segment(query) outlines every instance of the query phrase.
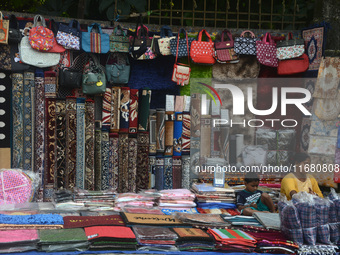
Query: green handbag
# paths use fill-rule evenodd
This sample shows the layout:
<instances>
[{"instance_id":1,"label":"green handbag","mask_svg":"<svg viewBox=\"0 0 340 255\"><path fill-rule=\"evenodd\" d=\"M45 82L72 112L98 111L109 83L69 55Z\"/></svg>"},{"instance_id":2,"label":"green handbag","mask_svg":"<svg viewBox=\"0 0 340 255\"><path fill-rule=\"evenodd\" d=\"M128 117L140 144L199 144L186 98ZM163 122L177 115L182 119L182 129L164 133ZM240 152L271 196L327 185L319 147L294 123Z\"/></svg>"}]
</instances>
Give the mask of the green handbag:
<instances>
[{"instance_id":1,"label":"green handbag","mask_svg":"<svg viewBox=\"0 0 340 255\"><path fill-rule=\"evenodd\" d=\"M90 55L93 60L95 65L88 69L84 71L83 75L82 76L82 90L84 94L92 95L99 94L104 94L106 89L106 78L105 73L103 68L99 63L98 59L92 54Z\"/></svg>"}]
</instances>

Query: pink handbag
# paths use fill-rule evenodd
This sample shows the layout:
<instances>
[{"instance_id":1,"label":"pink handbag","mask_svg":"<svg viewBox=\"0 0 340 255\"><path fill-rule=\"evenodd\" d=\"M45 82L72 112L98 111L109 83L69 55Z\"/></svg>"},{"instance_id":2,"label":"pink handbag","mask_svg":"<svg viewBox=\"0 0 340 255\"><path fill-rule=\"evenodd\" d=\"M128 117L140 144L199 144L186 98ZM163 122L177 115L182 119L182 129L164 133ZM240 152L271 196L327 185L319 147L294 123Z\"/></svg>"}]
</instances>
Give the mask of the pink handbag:
<instances>
[{"instance_id":1,"label":"pink handbag","mask_svg":"<svg viewBox=\"0 0 340 255\"><path fill-rule=\"evenodd\" d=\"M256 41L256 46L257 58L260 64L273 67L277 67L278 65L278 61L276 52L277 52L276 44L272 38L269 32L267 32L261 41Z\"/></svg>"}]
</instances>

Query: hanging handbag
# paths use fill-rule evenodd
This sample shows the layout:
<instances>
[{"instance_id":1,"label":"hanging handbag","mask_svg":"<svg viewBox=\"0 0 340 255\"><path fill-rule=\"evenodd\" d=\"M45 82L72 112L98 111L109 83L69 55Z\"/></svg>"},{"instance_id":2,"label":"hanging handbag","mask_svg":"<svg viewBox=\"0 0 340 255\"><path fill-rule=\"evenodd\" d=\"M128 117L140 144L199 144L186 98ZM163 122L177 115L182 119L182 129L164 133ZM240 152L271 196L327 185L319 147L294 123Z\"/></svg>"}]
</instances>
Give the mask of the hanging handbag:
<instances>
[{"instance_id":1,"label":"hanging handbag","mask_svg":"<svg viewBox=\"0 0 340 255\"><path fill-rule=\"evenodd\" d=\"M21 61L26 64L42 68L54 66L58 64L60 59L60 53L56 53L42 52L36 50L32 48L29 42L28 36L24 36L21 41L19 45L19 53Z\"/></svg>"},{"instance_id":2,"label":"hanging handbag","mask_svg":"<svg viewBox=\"0 0 340 255\"><path fill-rule=\"evenodd\" d=\"M173 56L177 56L177 54L179 58L188 56L190 53L191 46L192 42L196 39L192 38L189 38L185 29L183 28L181 28L175 38L170 39L170 49L171 53ZM180 38L179 38L182 32L184 34L184 38ZM178 54L177 51L177 44L178 46ZM188 49L187 47L188 44Z\"/></svg>"},{"instance_id":3,"label":"hanging handbag","mask_svg":"<svg viewBox=\"0 0 340 255\"><path fill-rule=\"evenodd\" d=\"M293 36L291 32L289 32L288 37L287 35L286 40L281 41L277 43L277 58L280 60L291 59L299 57L303 55L305 51L304 40L302 39L293 39Z\"/></svg>"},{"instance_id":4,"label":"hanging handbag","mask_svg":"<svg viewBox=\"0 0 340 255\"><path fill-rule=\"evenodd\" d=\"M142 24L141 23L137 23L136 32L134 36L130 36L129 41L130 39L130 53L133 58L136 59L140 60L147 59L146 57L147 55L151 55L152 57L152 47L153 37L149 37L148 34L148 28Z\"/></svg>"},{"instance_id":5,"label":"hanging handbag","mask_svg":"<svg viewBox=\"0 0 340 255\"><path fill-rule=\"evenodd\" d=\"M0 12L0 43L3 44L8 44L9 25L9 21L8 20L4 20L4 17L1 11Z\"/></svg>"},{"instance_id":6,"label":"hanging handbag","mask_svg":"<svg viewBox=\"0 0 340 255\"><path fill-rule=\"evenodd\" d=\"M55 36L56 35L58 31L57 26L54 20L55 19L51 19L49 23L49 28L53 33L54 36L53 41L53 47L49 50L46 52L55 53L64 53L66 50L62 45L58 44L56 39Z\"/></svg>"},{"instance_id":7,"label":"hanging handbag","mask_svg":"<svg viewBox=\"0 0 340 255\"><path fill-rule=\"evenodd\" d=\"M80 50L81 46L81 35L82 33L80 29L80 25L78 21L76 20L71 20L68 25L66 25L62 23L60 23L58 31L56 37L57 43L63 46L65 49Z\"/></svg>"},{"instance_id":8,"label":"hanging handbag","mask_svg":"<svg viewBox=\"0 0 340 255\"><path fill-rule=\"evenodd\" d=\"M87 56L85 52L75 58L71 66L70 67L66 67L60 68L59 73L59 83L60 87L66 88L69 89L80 88L82 84L83 67L85 66L85 61L87 60Z\"/></svg>"},{"instance_id":9,"label":"hanging handbag","mask_svg":"<svg viewBox=\"0 0 340 255\"><path fill-rule=\"evenodd\" d=\"M260 64L273 67L277 67L278 65L278 61L276 53L276 44L272 38L269 32L267 32L261 41L256 41L256 44L257 58L260 63Z\"/></svg>"},{"instance_id":10,"label":"hanging handbag","mask_svg":"<svg viewBox=\"0 0 340 255\"><path fill-rule=\"evenodd\" d=\"M98 61L97 57L92 54L91 53L88 64L85 66L82 77L82 92L89 95L104 94L106 89L106 80L104 68L99 64L99 59Z\"/></svg>"},{"instance_id":11,"label":"hanging handbag","mask_svg":"<svg viewBox=\"0 0 340 255\"><path fill-rule=\"evenodd\" d=\"M234 48L234 42L232 36L232 34L227 29L222 32L221 37L221 41L219 42L215 42L215 57L218 63L237 63L239 60L238 55L235 53ZM228 38L229 36L229 40L224 41L224 35L226 34Z\"/></svg>"},{"instance_id":12,"label":"hanging handbag","mask_svg":"<svg viewBox=\"0 0 340 255\"><path fill-rule=\"evenodd\" d=\"M102 32L101 26L97 23L93 23L89 26L88 27L88 31L86 32L82 32L81 45L82 49L86 52L99 53L104 53L104 54L108 52L110 47L109 46L110 42L109 39L109 35Z\"/></svg>"},{"instance_id":13,"label":"hanging handbag","mask_svg":"<svg viewBox=\"0 0 340 255\"><path fill-rule=\"evenodd\" d=\"M155 59L157 56L153 49L154 49L154 42L158 39L155 39L155 35L153 38L152 36L151 43L150 47L147 47L147 49L145 53L140 56L137 60L148 60Z\"/></svg>"},{"instance_id":14,"label":"hanging handbag","mask_svg":"<svg viewBox=\"0 0 340 255\"><path fill-rule=\"evenodd\" d=\"M168 26L162 26L160 33L160 38L156 40L155 45L156 50L154 51L158 54L165 56L171 55L170 42L171 39L175 39L177 37L173 36L171 28Z\"/></svg>"},{"instance_id":15,"label":"hanging handbag","mask_svg":"<svg viewBox=\"0 0 340 255\"><path fill-rule=\"evenodd\" d=\"M190 65L190 60L188 55L188 65L177 63L178 57L178 50L179 44L177 41L177 45L176 58L173 70L172 81L176 82L177 84L183 86L189 84L190 74L191 70ZM188 53L189 51L189 45L187 36L186 34L187 48ZM177 40L179 40L179 37L177 37Z\"/></svg>"},{"instance_id":16,"label":"hanging handbag","mask_svg":"<svg viewBox=\"0 0 340 255\"><path fill-rule=\"evenodd\" d=\"M309 67L309 60L307 55L305 54L304 54L301 56L296 58L285 60L283 60L279 61L278 66L278 71L277 69L278 75L289 75L306 72Z\"/></svg>"},{"instance_id":17,"label":"hanging handbag","mask_svg":"<svg viewBox=\"0 0 340 255\"><path fill-rule=\"evenodd\" d=\"M255 34L251 31L250 30L246 30L241 33L240 37L236 37L234 41L234 50L236 54L243 55L256 55L256 41L258 41L261 39L257 38L256 38ZM250 37L245 37L243 36L247 33L248 33L252 36Z\"/></svg>"},{"instance_id":18,"label":"hanging handbag","mask_svg":"<svg viewBox=\"0 0 340 255\"><path fill-rule=\"evenodd\" d=\"M204 29L199 32L198 36L198 40L192 42L190 52L190 56L192 60L194 63L207 64L211 65L215 63L216 61L214 57L215 56L214 47L214 43L211 38L209 34L207 33L205 29ZM205 33L208 39L208 41L202 41L202 34Z\"/></svg>"},{"instance_id":19,"label":"hanging handbag","mask_svg":"<svg viewBox=\"0 0 340 255\"><path fill-rule=\"evenodd\" d=\"M127 84L129 80L130 74L130 65L129 60L127 54L123 53L114 53L109 55L105 68L106 70L107 80L108 82L116 84L116 83L121 84Z\"/></svg>"},{"instance_id":20,"label":"hanging handbag","mask_svg":"<svg viewBox=\"0 0 340 255\"><path fill-rule=\"evenodd\" d=\"M129 43L129 38L126 33L119 24L114 30L110 36L110 52L121 52L128 53L129 51L129 47L130 41Z\"/></svg>"},{"instance_id":21,"label":"hanging handbag","mask_svg":"<svg viewBox=\"0 0 340 255\"><path fill-rule=\"evenodd\" d=\"M51 49L53 47L55 39L52 31L46 27L46 23L44 18L40 15L36 15L34 18L34 24L32 29L30 29L29 34L29 42L32 48L36 50L43 51L47 51ZM42 23L39 26L38 23Z\"/></svg>"},{"instance_id":22,"label":"hanging handbag","mask_svg":"<svg viewBox=\"0 0 340 255\"><path fill-rule=\"evenodd\" d=\"M9 29L8 42L10 44L16 44L20 43L20 42L22 38L22 34L19 29L19 25L15 15L10 15L9 25Z\"/></svg>"}]
</instances>

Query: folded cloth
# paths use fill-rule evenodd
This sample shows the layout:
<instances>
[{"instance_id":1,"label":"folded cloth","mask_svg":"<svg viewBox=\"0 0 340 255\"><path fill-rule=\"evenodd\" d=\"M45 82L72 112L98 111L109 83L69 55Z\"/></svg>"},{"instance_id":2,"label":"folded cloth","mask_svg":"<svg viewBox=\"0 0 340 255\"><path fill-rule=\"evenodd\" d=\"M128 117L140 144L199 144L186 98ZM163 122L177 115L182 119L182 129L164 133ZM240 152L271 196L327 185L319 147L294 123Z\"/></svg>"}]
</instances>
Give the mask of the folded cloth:
<instances>
[{"instance_id":1,"label":"folded cloth","mask_svg":"<svg viewBox=\"0 0 340 255\"><path fill-rule=\"evenodd\" d=\"M176 234L168 228L161 227L157 227L153 226L154 227L139 226L135 226L132 228L135 234L137 239L144 240L175 240L178 238Z\"/></svg>"},{"instance_id":2,"label":"folded cloth","mask_svg":"<svg viewBox=\"0 0 340 255\"><path fill-rule=\"evenodd\" d=\"M239 215L240 215L240 212L236 209L207 209L197 208L197 211L202 214L224 214L228 215L228 214L232 216Z\"/></svg>"},{"instance_id":3,"label":"folded cloth","mask_svg":"<svg viewBox=\"0 0 340 255\"><path fill-rule=\"evenodd\" d=\"M160 210L164 213L163 214L167 215L171 215L178 212L184 213L197 214L199 213L196 208L192 208L188 209L179 210L175 209L162 209Z\"/></svg>"},{"instance_id":4,"label":"folded cloth","mask_svg":"<svg viewBox=\"0 0 340 255\"><path fill-rule=\"evenodd\" d=\"M255 238L245 232L241 230L221 229L209 229L208 232L209 233L213 235L217 243L227 246L233 245L240 246L255 247L256 242Z\"/></svg>"},{"instance_id":5,"label":"folded cloth","mask_svg":"<svg viewBox=\"0 0 340 255\"><path fill-rule=\"evenodd\" d=\"M265 228L270 229L280 230L281 224L280 219L280 215L277 213L271 213L255 212L253 215L255 219L257 219Z\"/></svg>"},{"instance_id":6,"label":"folded cloth","mask_svg":"<svg viewBox=\"0 0 340 255\"><path fill-rule=\"evenodd\" d=\"M129 227L117 226L94 226L92 227L85 227L85 233L89 241L118 241L135 242L136 240L135 234L133 232Z\"/></svg>"},{"instance_id":7,"label":"folded cloth","mask_svg":"<svg viewBox=\"0 0 340 255\"><path fill-rule=\"evenodd\" d=\"M153 214L164 215L164 214L161 209L157 208L148 208L138 207L134 207L130 206L132 207L124 207L122 208L123 212L131 213L148 214Z\"/></svg>"},{"instance_id":8,"label":"folded cloth","mask_svg":"<svg viewBox=\"0 0 340 255\"><path fill-rule=\"evenodd\" d=\"M63 225L36 225L18 224L0 224L0 230L17 230L21 229L34 230L51 229L62 229L63 227Z\"/></svg>"},{"instance_id":9,"label":"folded cloth","mask_svg":"<svg viewBox=\"0 0 340 255\"><path fill-rule=\"evenodd\" d=\"M173 230L178 236L177 242L192 241L212 242L214 241L213 237L204 231L200 229L194 228L173 228Z\"/></svg>"},{"instance_id":10,"label":"folded cloth","mask_svg":"<svg viewBox=\"0 0 340 255\"><path fill-rule=\"evenodd\" d=\"M180 213L176 213L175 215L176 219L177 219L183 222L199 228L204 227L202 228L209 227L214 227L218 228L223 227L228 227L231 225L230 224L224 221L220 216L221 215L211 214L192 214Z\"/></svg>"},{"instance_id":11,"label":"folded cloth","mask_svg":"<svg viewBox=\"0 0 340 255\"><path fill-rule=\"evenodd\" d=\"M0 231L0 246L2 246L2 244L9 244L13 245L16 243L26 243L35 242L39 240L38 231L36 230L28 230L24 229L22 230L10 230Z\"/></svg>"},{"instance_id":12,"label":"folded cloth","mask_svg":"<svg viewBox=\"0 0 340 255\"><path fill-rule=\"evenodd\" d=\"M0 214L0 224L11 224L26 225L24 224L31 225L62 225L64 224L63 219L63 217L57 214L44 214L24 215L10 215Z\"/></svg>"},{"instance_id":13,"label":"folded cloth","mask_svg":"<svg viewBox=\"0 0 340 255\"><path fill-rule=\"evenodd\" d=\"M197 207L199 208L206 209L236 209L236 205L232 203L197 203Z\"/></svg>"},{"instance_id":14,"label":"folded cloth","mask_svg":"<svg viewBox=\"0 0 340 255\"><path fill-rule=\"evenodd\" d=\"M64 220L64 229L73 228L85 227L94 226L113 226L111 225L123 226L125 225L123 220L121 216L119 215L111 215L107 216L67 216L63 218Z\"/></svg>"},{"instance_id":15,"label":"folded cloth","mask_svg":"<svg viewBox=\"0 0 340 255\"><path fill-rule=\"evenodd\" d=\"M79 243L85 243L87 242L87 238L85 234L84 229L80 228L76 228L74 229L70 229L50 230L40 230L39 233L40 240L39 245L47 245L58 244Z\"/></svg>"},{"instance_id":16,"label":"folded cloth","mask_svg":"<svg viewBox=\"0 0 340 255\"><path fill-rule=\"evenodd\" d=\"M168 226L180 226L184 225L181 221L177 220L173 215L162 215L144 214L140 214L126 213L122 212L121 215L125 222L127 226L132 225L139 225Z\"/></svg>"},{"instance_id":17,"label":"folded cloth","mask_svg":"<svg viewBox=\"0 0 340 255\"><path fill-rule=\"evenodd\" d=\"M256 226L262 226L257 219L256 219L252 216L236 215L238 216L222 215L220 216L227 222L235 226L251 225Z\"/></svg>"}]
</instances>

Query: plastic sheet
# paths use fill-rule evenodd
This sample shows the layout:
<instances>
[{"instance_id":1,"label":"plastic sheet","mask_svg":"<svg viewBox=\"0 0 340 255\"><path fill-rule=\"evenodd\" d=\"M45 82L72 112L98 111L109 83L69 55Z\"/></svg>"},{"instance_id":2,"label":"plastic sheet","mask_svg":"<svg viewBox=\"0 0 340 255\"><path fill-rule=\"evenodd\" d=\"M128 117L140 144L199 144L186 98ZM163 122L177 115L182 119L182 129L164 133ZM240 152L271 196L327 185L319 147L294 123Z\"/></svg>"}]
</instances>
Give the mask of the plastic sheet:
<instances>
[{"instance_id":1,"label":"plastic sheet","mask_svg":"<svg viewBox=\"0 0 340 255\"><path fill-rule=\"evenodd\" d=\"M261 128L256 131L256 144L259 145L268 145L268 150L277 150L277 135L275 130Z\"/></svg>"},{"instance_id":2,"label":"plastic sheet","mask_svg":"<svg viewBox=\"0 0 340 255\"><path fill-rule=\"evenodd\" d=\"M243 164L246 166L262 165L266 165L267 153L268 146L264 145L259 145L253 146L255 145L248 145L250 146L245 146L242 152L242 154Z\"/></svg>"}]
</instances>

